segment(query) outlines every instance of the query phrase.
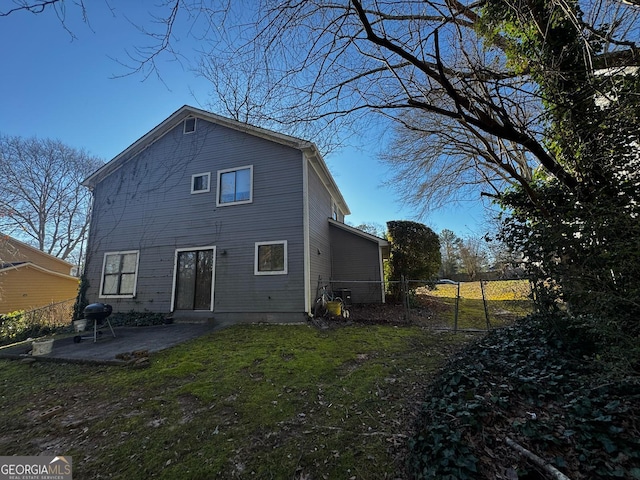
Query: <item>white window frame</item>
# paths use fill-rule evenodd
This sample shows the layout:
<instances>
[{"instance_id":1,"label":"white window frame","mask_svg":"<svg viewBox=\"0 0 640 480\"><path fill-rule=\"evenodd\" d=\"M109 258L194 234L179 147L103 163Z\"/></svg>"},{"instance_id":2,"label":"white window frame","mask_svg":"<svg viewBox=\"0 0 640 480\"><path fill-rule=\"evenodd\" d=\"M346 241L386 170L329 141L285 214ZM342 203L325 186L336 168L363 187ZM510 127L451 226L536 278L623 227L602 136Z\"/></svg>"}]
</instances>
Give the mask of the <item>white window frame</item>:
<instances>
[{"instance_id":1,"label":"white window frame","mask_svg":"<svg viewBox=\"0 0 640 480\"><path fill-rule=\"evenodd\" d=\"M214 311L215 299L214 300L215 288L216 258L216 246L205 246L203 247L191 247L179 248L175 250L174 259L174 267L171 298L171 312L175 312L175 305L178 274L178 261L179 253L184 252L194 251L213 250L212 280L210 310L193 310L196 311Z\"/></svg>"},{"instance_id":2,"label":"white window frame","mask_svg":"<svg viewBox=\"0 0 640 480\"><path fill-rule=\"evenodd\" d=\"M135 298L137 290L137 281L139 270L139 264L140 254L139 250L130 250L126 251L119 251L105 252L103 259L103 264L101 273L101 277L99 294L99 298ZM125 255L128 254L136 254L136 262L134 278L133 291L131 294L104 294L103 292L105 276L106 261L108 256L115 255Z\"/></svg>"},{"instance_id":3,"label":"white window frame","mask_svg":"<svg viewBox=\"0 0 640 480\"><path fill-rule=\"evenodd\" d=\"M196 132L197 124L197 118L195 117L189 117L184 119L183 126L183 134L188 135ZM193 120L193 130L187 130L187 123L192 120Z\"/></svg>"},{"instance_id":4,"label":"white window frame","mask_svg":"<svg viewBox=\"0 0 640 480\"><path fill-rule=\"evenodd\" d=\"M276 241L268 241L256 242L255 244L254 275L286 275L288 272L288 244L287 240L280 240ZM264 246L267 245L284 245L284 269L276 271L260 271L258 262L259 254L258 256L260 246Z\"/></svg>"},{"instance_id":5,"label":"white window frame","mask_svg":"<svg viewBox=\"0 0 640 480\"><path fill-rule=\"evenodd\" d=\"M244 165L246 166L235 167L217 171L217 185L216 202L216 206L220 207L244 204L252 203L253 199L253 165ZM243 170L249 170L249 199L245 200L236 201L230 202L221 202L221 179L223 174L231 172L236 172Z\"/></svg>"},{"instance_id":6,"label":"white window frame","mask_svg":"<svg viewBox=\"0 0 640 480\"><path fill-rule=\"evenodd\" d=\"M191 176L191 194L195 194L204 193L210 192L211 188L211 173L209 172L202 172L204 173L195 174ZM195 184L195 179L199 177L207 177L207 188L205 189L199 190L195 190L194 186Z\"/></svg>"}]
</instances>

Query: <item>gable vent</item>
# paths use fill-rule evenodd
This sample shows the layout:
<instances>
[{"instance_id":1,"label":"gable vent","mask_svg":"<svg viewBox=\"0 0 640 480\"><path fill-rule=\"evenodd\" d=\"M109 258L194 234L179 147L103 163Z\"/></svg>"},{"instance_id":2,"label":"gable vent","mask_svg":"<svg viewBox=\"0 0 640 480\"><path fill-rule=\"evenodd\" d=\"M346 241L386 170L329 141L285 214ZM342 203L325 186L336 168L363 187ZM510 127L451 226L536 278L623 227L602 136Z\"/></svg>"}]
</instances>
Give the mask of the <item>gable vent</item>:
<instances>
[{"instance_id":1,"label":"gable vent","mask_svg":"<svg viewBox=\"0 0 640 480\"><path fill-rule=\"evenodd\" d=\"M184 128L183 133L186 134L192 133L196 131L196 118L192 117L184 119Z\"/></svg>"}]
</instances>

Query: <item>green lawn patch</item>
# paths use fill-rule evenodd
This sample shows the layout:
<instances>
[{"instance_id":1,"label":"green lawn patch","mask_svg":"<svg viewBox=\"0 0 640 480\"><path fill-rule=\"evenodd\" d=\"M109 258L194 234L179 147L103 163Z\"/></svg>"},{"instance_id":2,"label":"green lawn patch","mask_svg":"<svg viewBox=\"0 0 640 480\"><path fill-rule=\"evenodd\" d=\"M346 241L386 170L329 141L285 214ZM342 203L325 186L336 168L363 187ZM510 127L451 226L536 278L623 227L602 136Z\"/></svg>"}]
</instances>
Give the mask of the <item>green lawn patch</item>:
<instances>
[{"instance_id":1,"label":"green lawn patch","mask_svg":"<svg viewBox=\"0 0 640 480\"><path fill-rule=\"evenodd\" d=\"M437 333L418 327L356 326L319 330L306 326L249 325L229 328L152 356L150 367L141 370L39 362L28 364L11 361L0 361L0 381L2 385L0 451L4 455L64 454L74 456L74 478L262 478L395 478L404 465L409 430L430 378L450 353L471 339L463 334Z\"/></svg>"}]
</instances>

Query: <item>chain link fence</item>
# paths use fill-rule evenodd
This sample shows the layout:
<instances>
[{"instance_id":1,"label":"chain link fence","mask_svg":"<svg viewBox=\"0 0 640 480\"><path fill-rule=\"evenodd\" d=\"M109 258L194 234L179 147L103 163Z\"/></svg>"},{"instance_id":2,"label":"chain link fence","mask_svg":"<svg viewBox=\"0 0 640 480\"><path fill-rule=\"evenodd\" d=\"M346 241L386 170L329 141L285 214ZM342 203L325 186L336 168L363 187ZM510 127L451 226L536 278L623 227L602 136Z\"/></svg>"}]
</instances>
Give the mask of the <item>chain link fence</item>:
<instances>
[{"instance_id":1,"label":"chain link fence","mask_svg":"<svg viewBox=\"0 0 640 480\"><path fill-rule=\"evenodd\" d=\"M331 290L345 300L350 310L349 320L370 323L414 324L444 329L459 330L484 331L507 324L518 318L528 315L533 311L532 290L528 280L499 280L467 282L459 282L447 281L436 284L434 288L428 286L432 281L403 279L399 282L359 281L329 281ZM382 303L382 291L386 292L385 303Z\"/></svg>"},{"instance_id":2,"label":"chain link fence","mask_svg":"<svg viewBox=\"0 0 640 480\"><path fill-rule=\"evenodd\" d=\"M56 303L28 311L18 311L2 315L0 315L0 345L8 344L24 340L28 338L35 338L44 335L52 334L70 326L73 314L73 306L76 299L71 299Z\"/></svg>"}]
</instances>

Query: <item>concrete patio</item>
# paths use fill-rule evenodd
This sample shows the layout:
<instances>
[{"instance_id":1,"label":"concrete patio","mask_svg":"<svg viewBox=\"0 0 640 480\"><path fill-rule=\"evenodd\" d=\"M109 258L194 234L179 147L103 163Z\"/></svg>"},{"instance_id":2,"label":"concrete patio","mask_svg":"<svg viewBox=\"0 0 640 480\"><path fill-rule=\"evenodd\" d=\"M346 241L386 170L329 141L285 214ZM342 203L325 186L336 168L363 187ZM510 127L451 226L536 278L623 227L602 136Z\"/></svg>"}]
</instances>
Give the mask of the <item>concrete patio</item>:
<instances>
[{"instance_id":1,"label":"concrete patio","mask_svg":"<svg viewBox=\"0 0 640 480\"><path fill-rule=\"evenodd\" d=\"M5 358L21 360L29 359L39 361L86 363L117 365L127 365L140 358L151 353L157 352L220 329L227 325L211 322L195 324L177 323L165 325L138 327L114 327L115 337L113 337L108 327L99 328L97 342L93 342L93 330L82 332L83 339L78 343L74 343L74 336L81 334L55 337L51 353L40 355L31 355L32 341L27 341L7 346L0 347L0 358Z\"/></svg>"}]
</instances>

